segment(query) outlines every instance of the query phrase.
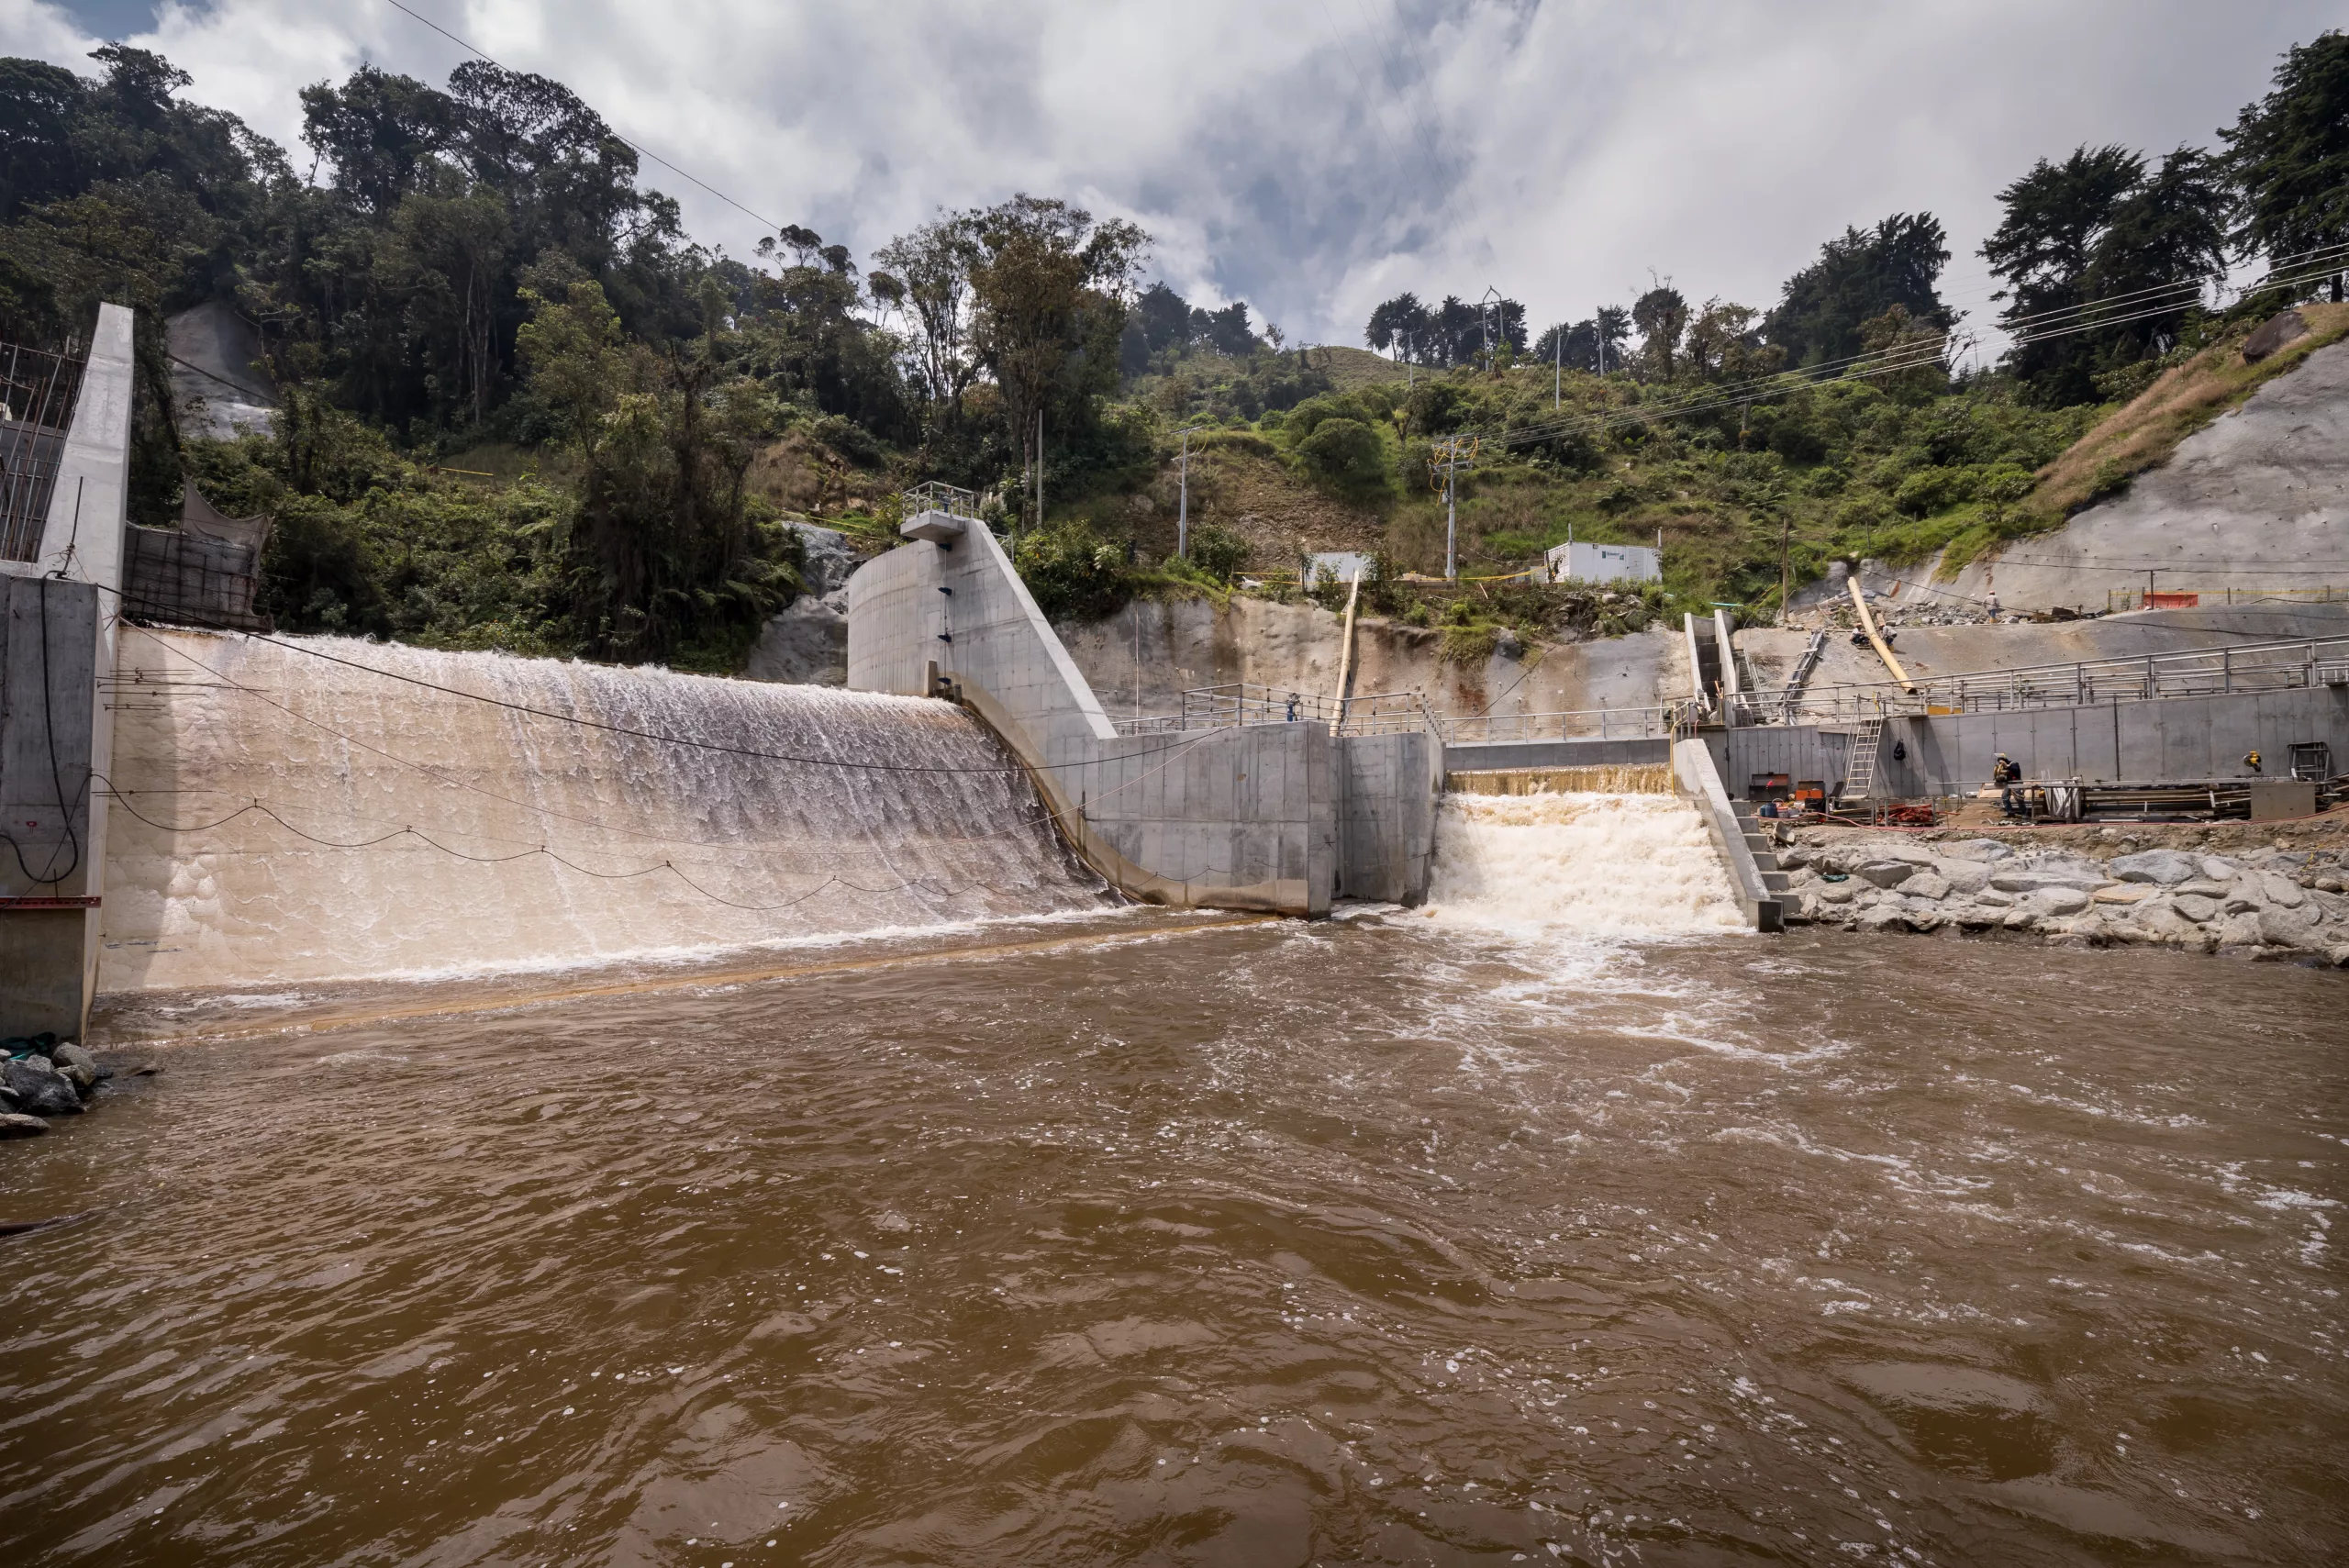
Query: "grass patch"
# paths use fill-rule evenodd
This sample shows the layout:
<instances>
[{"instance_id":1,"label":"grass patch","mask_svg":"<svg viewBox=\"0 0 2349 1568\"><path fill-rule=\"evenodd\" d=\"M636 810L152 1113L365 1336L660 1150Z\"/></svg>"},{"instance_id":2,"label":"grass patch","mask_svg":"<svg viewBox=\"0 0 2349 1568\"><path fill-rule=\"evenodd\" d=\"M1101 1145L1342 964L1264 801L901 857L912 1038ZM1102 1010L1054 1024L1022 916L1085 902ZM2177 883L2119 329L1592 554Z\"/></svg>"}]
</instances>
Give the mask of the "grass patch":
<instances>
[{"instance_id":1,"label":"grass patch","mask_svg":"<svg viewBox=\"0 0 2349 1568\"><path fill-rule=\"evenodd\" d=\"M2258 386L2297 367L2310 352L2349 335L2349 305L2306 305L2299 307L2310 330L2305 336L2255 365L2243 362L2240 343L2256 323L2250 323L2165 373L2141 395L2106 417L2040 473L2037 486L2020 510L2033 524L2023 532L2055 527L2074 513L2122 491L2136 475L2166 462L2182 440L2246 399Z\"/></svg>"}]
</instances>

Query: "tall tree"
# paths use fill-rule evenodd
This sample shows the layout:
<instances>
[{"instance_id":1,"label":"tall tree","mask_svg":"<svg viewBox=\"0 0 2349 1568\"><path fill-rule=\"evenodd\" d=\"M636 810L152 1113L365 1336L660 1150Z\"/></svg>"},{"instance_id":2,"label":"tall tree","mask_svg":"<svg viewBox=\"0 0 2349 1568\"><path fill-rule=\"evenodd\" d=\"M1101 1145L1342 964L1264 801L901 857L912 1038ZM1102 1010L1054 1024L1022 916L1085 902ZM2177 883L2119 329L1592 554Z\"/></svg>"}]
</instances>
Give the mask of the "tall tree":
<instances>
[{"instance_id":1,"label":"tall tree","mask_svg":"<svg viewBox=\"0 0 2349 1568\"><path fill-rule=\"evenodd\" d=\"M2349 245L2349 34L2330 30L2308 45L2291 48L2273 76L2274 92L2243 110L2235 125L2219 131L2227 147L2226 164L2242 198L2241 222L2233 237L2246 253L2264 253L2274 266L2307 272L2322 265L2325 259L2310 253Z\"/></svg>"},{"instance_id":2,"label":"tall tree","mask_svg":"<svg viewBox=\"0 0 2349 1568\"><path fill-rule=\"evenodd\" d=\"M1786 281L1779 306L1769 313L1762 328L1767 341L1785 349L1798 365L1845 361L1862 352L1862 324L1898 304L1915 319L1950 324L1951 318L1936 293L1939 276L1949 257L1943 228L1931 213L1896 213L1879 221L1872 230L1848 227L1844 234L1823 244L1818 260Z\"/></svg>"},{"instance_id":3,"label":"tall tree","mask_svg":"<svg viewBox=\"0 0 2349 1568\"><path fill-rule=\"evenodd\" d=\"M2223 280L2226 271L2227 221L2232 199L2217 160L2199 150L2182 147L2164 159L2159 170L2117 204L2090 256L2083 283L2087 298L2112 302L2095 311L2095 318L2112 322L2083 339L2092 343L2100 362L2110 367L2165 351L2176 342L2186 317L2201 305L2201 285Z\"/></svg>"},{"instance_id":4,"label":"tall tree","mask_svg":"<svg viewBox=\"0 0 2349 1568\"><path fill-rule=\"evenodd\" d=\"M1654 379L1669 382L1675 373L1681 337L1689 318L1689 308L1684 296L1669 284L1658 284L1632 304L1631 320L1642 338L1642 354L1647 373Z\"/></svg>"},{"instance_id":5,"label":"tall tree","mask_svg":"<svg viewBox=\"0 0 2349 1568\"><path fill-rule=\"evenodd\" d=\"M978 357L998 384L1010 440L1019 450L1029 450L1038 413L1051 406L1063 415L1062 428L1092 420L1094 397L1114 389L1118 369L1118 344L1149 238L1139 227L1122 219L1101 220L1064 202L1022 195L992 207L965 215L974 247L969 279L976 305L972 337Z\"/></svg>"},{"instance_id":6,"label":"tall tree","mask_svg":"<svg viewBox=\"0 0 2349 1568\"><path fill-rule=\"evenodd\" d=\"M1999 321L2019 338L2007 358L2010 368L2041 401L2055 404L2081 403L2094 398L2095 347L2076 332L2033 339L2034 329L2044 335L2076 324L2076 317L2059 315L2087 303L2087 267L2121 203L2143 180L2143 157L2119 145L2092 148L2083 145L2060 164L2043 159L1998 195L2006 210L2000 225L1979 252L2007 286L1996 297L2008 301Z\"/></svg>"},{"instance_id":7,"label":"tall tree","mask_svg":"<svg viewBox=\"0 0 2349 1568\"><path fill-rule=\"evenodd\" d=\"M891 241L874 254L901 283L917 328L916 378L933 418L960 417L963 394L977 373L969 339L970 268L976 255L976 241L967 219L942 216Z\"/></svg>"},{"instance_id":8,"label":"tall tree","mask_svg":"<svg viewBox=\"0 0 2349 1568\"><path fill-rule=\"evenodd\" d=\"M1381 354L1391 350L1407 362L1429 363L1434 337L1431 315L1415 295L1406 291L1375 306L1365 328L1365 343Z\"/></svg>"}]
</instances>

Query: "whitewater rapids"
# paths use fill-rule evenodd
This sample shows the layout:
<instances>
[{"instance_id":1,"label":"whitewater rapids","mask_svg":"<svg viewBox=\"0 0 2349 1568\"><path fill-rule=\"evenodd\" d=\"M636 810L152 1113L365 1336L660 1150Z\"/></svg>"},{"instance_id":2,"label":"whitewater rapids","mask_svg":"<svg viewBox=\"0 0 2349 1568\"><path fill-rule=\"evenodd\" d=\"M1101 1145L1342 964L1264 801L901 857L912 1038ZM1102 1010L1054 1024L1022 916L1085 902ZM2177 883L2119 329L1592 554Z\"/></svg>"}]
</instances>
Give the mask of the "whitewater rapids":
<instances>
[{"instance_id":1,"label":"whitewater rapids","mask_svg":"<svg viewBox=\"0 0 2349 1568\"><path fill-rule=\"evenodd\" d=\"M1564 792L1522 795L1446 795L1437 821L1435 862L1427 914L1457 925L1601 938L1647 938L1698 935L1744 929L1744 919L1701 819L1690 805L1670 795Z\"/></svg>"}]
</instances>

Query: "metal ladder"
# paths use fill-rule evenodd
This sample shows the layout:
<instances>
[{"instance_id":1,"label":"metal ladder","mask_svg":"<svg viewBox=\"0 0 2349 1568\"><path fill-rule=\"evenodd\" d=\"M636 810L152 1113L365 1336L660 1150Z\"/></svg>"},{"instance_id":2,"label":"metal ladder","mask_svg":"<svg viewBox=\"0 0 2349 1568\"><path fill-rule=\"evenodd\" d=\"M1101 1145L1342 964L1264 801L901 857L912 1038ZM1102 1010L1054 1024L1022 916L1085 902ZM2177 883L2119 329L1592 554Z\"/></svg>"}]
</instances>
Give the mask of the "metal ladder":
<instances>
[{"instance_id":1,"label":"metal ladder","mask_svg":"<svg viewBox=\"0 0 2349 1568\"><path fill-rule=\"evenodd\" d=\"M1854 736L1842 794L1846 799L1866 799L1872 794L1876 773L1876 762L1886 721L1881 715L1863 719Z\"/></svg>"}]
</instances>

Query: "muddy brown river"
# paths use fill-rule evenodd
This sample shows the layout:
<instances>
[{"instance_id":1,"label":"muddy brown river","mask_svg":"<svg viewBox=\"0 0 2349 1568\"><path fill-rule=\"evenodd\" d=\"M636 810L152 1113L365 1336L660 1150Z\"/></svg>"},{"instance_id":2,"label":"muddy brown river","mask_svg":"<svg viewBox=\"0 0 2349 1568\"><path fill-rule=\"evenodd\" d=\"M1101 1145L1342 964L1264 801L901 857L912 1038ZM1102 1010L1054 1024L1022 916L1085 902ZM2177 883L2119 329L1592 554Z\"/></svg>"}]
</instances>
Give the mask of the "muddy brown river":
<instances>
[{"instance_id":1,"label":"muddy brown river","mask_svg":"<svg viewBox=\"0 0 2349 1568\"><path fill-rule=\"evenodd\" d=\"M1575 1563L2315 1563L2349 1556L2349 1381L2343 1365L2349 984L2337 974L2161 953L2065 952L2003 942L1730 935L1609 942L1376 913L1337 922L1209 924L1130 912L932 940L986 951L909 963L900 943L826 946L784 977L670 969L147 1002L106 1024L164 1067L46 1139L0 1147L0 1220L86 1212L78 1223L0 1240L0 1562L167 1564Z\"/></svg>"}]
</instances>

